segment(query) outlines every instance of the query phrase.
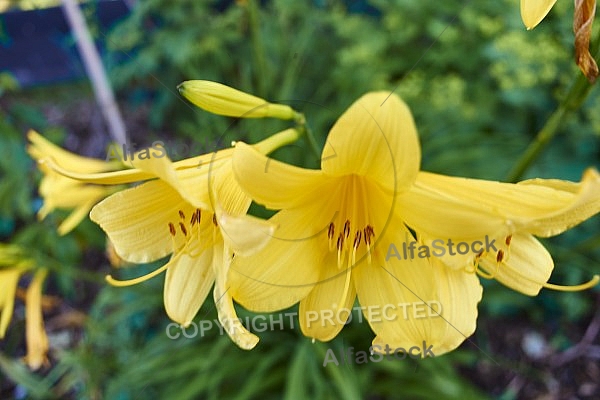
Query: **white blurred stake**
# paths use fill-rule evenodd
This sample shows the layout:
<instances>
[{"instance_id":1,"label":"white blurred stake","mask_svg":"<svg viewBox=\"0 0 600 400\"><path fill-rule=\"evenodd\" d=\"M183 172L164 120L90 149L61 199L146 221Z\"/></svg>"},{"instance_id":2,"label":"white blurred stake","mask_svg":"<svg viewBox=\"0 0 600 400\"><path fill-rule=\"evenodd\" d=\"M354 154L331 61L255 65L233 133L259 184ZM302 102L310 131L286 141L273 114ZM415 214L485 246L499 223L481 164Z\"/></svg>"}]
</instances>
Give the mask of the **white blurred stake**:
<instances>
[{"instance_id":1,"label":"white blurred stake","mask_svg":"<svg viewBox=\"0 0 600 400\"><path fill-rule=\"evenodd\" d=\"M85 21L83 14L75 0L62 0L62 4L65 15L71 30L74 34L78 50L82 58L88 76L91 81L96 100L99 105L108 126L109 132L114 141L120 144L127 144L125 127L112 90L97 50L93 42Z\"/></svg>"}]
</instances>

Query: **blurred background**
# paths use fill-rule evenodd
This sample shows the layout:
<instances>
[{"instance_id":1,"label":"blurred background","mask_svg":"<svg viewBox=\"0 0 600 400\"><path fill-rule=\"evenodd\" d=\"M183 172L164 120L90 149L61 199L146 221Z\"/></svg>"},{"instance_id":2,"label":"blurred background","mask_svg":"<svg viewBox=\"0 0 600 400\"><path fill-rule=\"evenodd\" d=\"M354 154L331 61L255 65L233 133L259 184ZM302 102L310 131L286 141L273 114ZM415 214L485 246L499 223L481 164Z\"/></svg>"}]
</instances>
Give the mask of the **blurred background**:
<instances>
[{"instance_id":1,"label":"blurred background","mask_svg":"<svg viewBox=\"0 0 600 400\"><path fill-rule=\"evenodd\" d=\"M327 349L368 349L374 336L367 324L353 321L330 343L311 343L287 317L282 329L257 333L262 340L252 352L241 350L215 328L189 338L169 339L162 301L163 275L131 288L112 288L105 283L104 276L111 271L102 231L88 219L66 236L59 236L55 229L68 212L56 211L41 222L35 216L42 203L37 187L41 175L25 151L27 130L35 129L50 140L78 154L105 160L111 137L59 1L0 1L0 242L22 245L38 264L51 270L44 291L44 318L50 341L50 364L33 373L19 359L25 355L23 291L18 291L13 319L0 346L0 399L137 399L305 399L600 399L600 290L570 293L543 290L538 297L526 297L492 281L485 281L476 333L453 353L425 360L394 360L358 365L322 365ZM258 141L288 126L282 121L233 119L209 114L190 105L177 92L176 86L187 79L215 80L273 101L287 104L304 113L320 147L338 116L358 97L369 90L395 90L413 110L423 149L422 169L439 173L505 181L529 144L581 75L573 61L572 2L559 1L545 20L533 31L526 31L520 19L518 0L501 0L485 2L392 0L234 1L182 0L107 0L80 3L87 25L100 53L130 141L139 149L160 140L187 144L198 153L225 146L232 140ZM522 176L579 180L586 167L600 167L600 92L594 86L562 120L556 136ZM600 273L600 218L596 217L560 236L543 241L555 260L552 283L579 284ZM273 157L301 166L318 167L318 161L302 138L297 144L277 151ZM215 321L214 302L209 297L195 321ZM137 277L162 265L164 261L123 271ZM238 307L241 318L254 315Z\"/></svg>"}]
</instances>

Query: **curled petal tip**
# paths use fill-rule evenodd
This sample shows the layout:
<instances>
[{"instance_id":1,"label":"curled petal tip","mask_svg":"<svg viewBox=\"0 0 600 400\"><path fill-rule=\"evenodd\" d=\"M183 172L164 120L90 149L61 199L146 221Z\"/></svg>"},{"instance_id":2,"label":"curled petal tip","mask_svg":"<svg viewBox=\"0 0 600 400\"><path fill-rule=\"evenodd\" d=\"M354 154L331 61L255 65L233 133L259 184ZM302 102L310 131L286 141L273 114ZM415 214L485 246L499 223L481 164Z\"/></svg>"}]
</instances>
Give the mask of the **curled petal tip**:
<instances>
[{"instance_id":1,"label":"curled petal tip","mask_svg":"<svg viewBox=\"0 0 600 400\"><path fill-rule=\"evenodd\" d=\"M553 6L556 2L556 0L521 0L520 6L521 10L521 14L522 20L527 29L527 30L531 30L537 26L546 16L550 11Z\"/></svg>"}]
</instances>

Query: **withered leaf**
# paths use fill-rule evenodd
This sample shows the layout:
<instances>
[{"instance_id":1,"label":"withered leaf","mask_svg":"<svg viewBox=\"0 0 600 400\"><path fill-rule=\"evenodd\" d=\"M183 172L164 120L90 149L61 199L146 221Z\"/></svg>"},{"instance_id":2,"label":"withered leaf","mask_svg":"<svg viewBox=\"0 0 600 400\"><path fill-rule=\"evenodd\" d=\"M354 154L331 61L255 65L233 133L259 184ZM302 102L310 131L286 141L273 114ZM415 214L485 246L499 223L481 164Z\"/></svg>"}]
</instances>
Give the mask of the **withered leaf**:
<instances>
[{"instance_id":1,"label":"withered leaf","mask_svg":"<svg viewBox=\"0 0 600 400\"><path fill-rule=\"evenodd\" d=\"M593 83L599 74L599 69L597 64L593 57L590 53L589 48L592 30L592 25L595 14L596 4L596 0L574 0L575 6L573 28L575 35L575 52L576 62L579 67L588 80Z\"/></svg>"}]
</instances>

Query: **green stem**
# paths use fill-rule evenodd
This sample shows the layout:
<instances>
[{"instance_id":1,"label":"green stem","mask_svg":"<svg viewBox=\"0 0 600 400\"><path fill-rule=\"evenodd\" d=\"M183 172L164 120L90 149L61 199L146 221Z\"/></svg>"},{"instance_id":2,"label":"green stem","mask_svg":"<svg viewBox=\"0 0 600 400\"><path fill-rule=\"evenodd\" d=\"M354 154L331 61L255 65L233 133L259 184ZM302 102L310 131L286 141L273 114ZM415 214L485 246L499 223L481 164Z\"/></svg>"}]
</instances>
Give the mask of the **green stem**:
<instances>
[{"instance_id":1,"label":"green stem","mask_svg":"<svg viewBox=\"0 0 600 400\"><path fill-rule=\"evenodd\" d=\"M251 33L251 37L255 62L255 73L258 89L258 95L263 98L267 96L266 87L267 79L269 75L268 70L263 43L261 39L260 30L259 11L256 0L249 0L247 4L249 16L249 22Z\"/></svg>"},{"instance_id":2,"label":"green stem","mask_svg":"<svg viewBox=\"0 0 600 400\"><path fill-rule=\"evenodd\" d=\"M321 160L321 152L318 145L315 137L314 136L313 132L310 128L306 122L303 126L309 146L314 154L317 160Z\"/></svg>"},{"instance_id":3,"label":"green stem","mask_svg":"<svg viewBox=\"0 0 600 400\"><path fill-rule=\"evenodd\" d=\"M551 115L534 139L506 177L508 182L515 182L519 180L556 135L563 120L568 114L579 108L589 93L592 86L583 74L579 73L566 95L555 111ZM598 49L600 45L600 32L590 49L591 54L593 54L595 59L598 59Z\"/></svg>"}]
</instances>

